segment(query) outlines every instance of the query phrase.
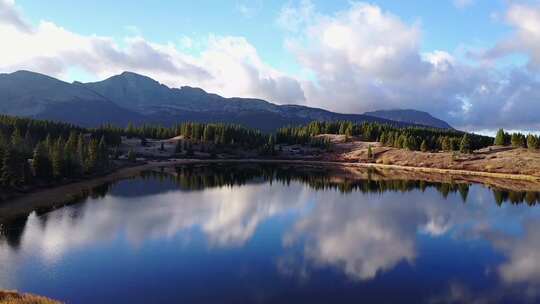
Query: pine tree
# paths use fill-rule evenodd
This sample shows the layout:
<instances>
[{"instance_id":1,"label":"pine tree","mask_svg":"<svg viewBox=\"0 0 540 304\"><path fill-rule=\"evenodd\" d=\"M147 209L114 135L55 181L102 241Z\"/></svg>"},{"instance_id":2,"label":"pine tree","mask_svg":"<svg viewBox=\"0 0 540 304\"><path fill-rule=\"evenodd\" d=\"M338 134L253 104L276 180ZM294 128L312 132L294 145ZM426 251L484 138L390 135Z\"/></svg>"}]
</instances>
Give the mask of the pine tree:
<instances>
[{"instance_id":1,"label":"pine tree","mask_svg":"<svg viewBox=\"0 0 540 304\"><path fill-rule=\"evenodd\" d=\"M34 145L34 140L31 134L29 129L27 129L23 142L23 149L24 153L28 154L32 153L32 152Z\"/></svg>"},{"instance_id":2,"label":"pine tree","mask_svg":"<svg viewBox=\"0 0 540 304\"><path fill-rule=\"evenodd\" d=\"M52 154L53 146L53 142L52 138L50 134L47 134L47 135L44 142L46 148L49 156Z\"/></svg>"},{"instance_id":3,"label":"pine tree","mask_svg":"<svg viewBox=\"0 0 540 304\"><path fill-rule=\"evenodd\" d=\"M108 148L104 136L102 136L99 143L98 148L98 166L100 170L107 170L109 167L109 157Z\"/></svg>"},{"instance_id":4,"label":"pine tree","mask_svg":"<svg viewBox=\"0 0 540 304\"><path fill-rule=\"evenodd\" d=\"M18 128L16 128L13 132L11 138L11 145L15 150L19 151L23 151L24 143L24 141Z\"/></svg>"},{"instance_id":5,"label":"pine tree","mask_svg":"<svg viewBox=\"0 0 540 304\"><path fill-rule=\"evenodd\" d=\"M5 153L8 147L3 136L2 132L0 132L0 179L1 179L3 172L3 161Z\"/></svg>"},{"instance_id":6,"label":"pine tree","mask_svg":"<svg viewBox=\"0 0 540 304\"><path fill-rule=\"evenodd\" d=\"M79 174L83 174L86 170L86 163L87 159L86 152L86 146L84 137L82 133L81 132L78 136L77 142L76 159L78 171Z\"/></svg>"},{"instance_id":7,"label":"pine tree","mask_svg":"<svg viewBox=\"0 0 540 304\"><path fill-rule=\"evenodd\" d=\"M3 166L1 181L4 186L13 187L19 186L23 181L23 174L20 156L18 152L11 147L7 147L4 153L4 157L2 161L2 168Z\"/></svg>"},{"instance_id":8,"label":"pine tree","mask_svg":"<svg viewBox=\"0 0 540 304\"><path fill-rule=\"evenodd\" d=\"M428 146L426 140L424 139L421 144L420 149L423 152L427 152L428 150Z\"/></svg>"},{"instance_id":9,"label":"pine tree","mask_svg":"<svg viewBox=\"0 0 540 304\"><path fill-rule=\"evenodd\" d=\"M13 187L18 185L21 181L21 177L19 169L17 165L17 152L12 149L11 147L7 147L6 151L4 153L4 157L2 160L2 185L9 187Z\"/></svg>"},{"instance_id":10,"label":"pine tree","mask_svg":"<svg viewBox=\"0 0 540 304\"><path fill-rule=\"evenodd\" d=\"M452 145L449 138L446 136L442 138L441 145L443 151L447 152L452 150Z\"/></svg>"},{"instance_id":11,"label":"pine tree","mask_svg":"<svg viewBox=\"0 0 540 304\"><path fill-rule=\"evenodd\" d=\"M513 133L511 136L511 145L514 147L519 148L524 147L525 143L524 136L521 134L517 133Z\"/></svg>"},{"instance_id":12,"label":"pine tree","mask_svg":"<svg viewBox=\"0 0 540 304\"><path fill-rule=\"evenodd\" d=\"M75 154L77 150L78 138L77 133L75 132L70 132L70 134L67 141L66 140L65 150L70 152L71 153Z\"/></svg>"},{"instance_id":13,"label":"pine tree","mask_svg":"<svg viewBox=\"0 0 540 304\"><path fill-rule=\"evenodd\" d=\"M462 139L460 143L460 148L459 148L461 153L470 153L471 151L471 143L468 134L465 133L462 138Z\"/></svg>"},{"instance_id":14,"label":"pine tree","mask_svg":"<svg viewBox=\"0 0 540 304\"><path fill-rule=\"evenodd\" d=\"M373 154L372 147L370 144L368 147L367 155L368 159L372 159L373 158Z\"/></svg>"},{"instance_id":15,"label":"pine tree","mask_svg":"<svg viewBox=\"0 0 540 304\"><path fill-rule=\"evenodd\" d=\"M45 180L51 177L52 167L48 156L48 152L44 142L39 142L34 150L32 162L32 169L36 178Z\"/></svg>"},{"instance_id":16,"label":"pine tree","mask_svg":"<svg viewBox=\"0 0 540 304\"><path fill-rule=\"evenodd\" d=\"M97 168L98 162L98 144L96 140L95 139L91 139L88 145L85 167L87 173L94 173Z\"/></svg>"},{"instance_id":17,"label":"pine tree","mask_svg":"<svg viewBox=\"0 0 540 304\"><path fill-rule=\"evenodd\" d=\"M133 124L131 123L129 123L126 129L127 136L130 138L134 136L136 132L135 133L135 128Z\"/></svg>"},{"instance_id":18,"label":"pine tree","mask_svg":"<svg viewBox=\"0 0 540 304\"><path fill-rule=\"evenodd\" d=\"M494 141L494 145L501 146L502 146L506 145L505 138L506 137L505 133L503 129L499 129L497 133Z\"/></svg>"},{"instance_id":19,"label":"pine tree","mask_svg":"<svg viewBox=\"0 0 540 304\"><path fill-rule=\"evenodd\" d=\"M64 146L64 142L62 138L60 136L56 142L53 147L51 155L52 172L53 178L58 179L64 177L65 173L65 163Z\"/></svg>"},{"instance_id":20,"label":"pine tree","mask_svg":"<svg viewBox=\"0 0 540 304\"><path fill-rule=\"evenodd\" d=\"M64 156L65 164L65 176L75 176L79 175L80 170L79 169L79 163L77 157L77 135L75 132L71 132L64 146L63 152Z\"/></svg>"},{"instance_id":21,"label":"pine tree","mask_svg":"<svg viewBox=\"0 0 540 304\"><path fill-rule=\"evenodd\" d=\"M387 137L386 133L383 132L380 137L379 140L380 143L384 145L386 145Z\"/></svg>"},{"instance_id":22,"label":"pine tree","mask_svg":"<svg viewBox=\"0 0 540 304\"><path fill-rule=\"evenodd\" d=\"M529 150L533 150L538 149L538 138L535 136L531 134L530 133L527 137L527 146Z\"/></svg>"},{"instance_id":23,"label":"pine tree","mask_svg":"<svg viewBox=\"0 0 540 304\"><path fill-rule=\"evenodd\" d=\"M418 149L418 143L416 137L412 136L407 137L406 144L407 149L411 151L419 150Z\"/></svg>"}]
</instances>

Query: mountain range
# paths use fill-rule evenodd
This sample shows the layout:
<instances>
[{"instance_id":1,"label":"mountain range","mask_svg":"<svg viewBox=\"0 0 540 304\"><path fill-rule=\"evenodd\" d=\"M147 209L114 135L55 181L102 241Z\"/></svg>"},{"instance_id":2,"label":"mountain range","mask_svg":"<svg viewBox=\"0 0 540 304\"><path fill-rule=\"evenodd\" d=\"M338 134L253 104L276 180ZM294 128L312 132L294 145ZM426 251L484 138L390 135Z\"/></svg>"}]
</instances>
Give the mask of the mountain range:
<instances>
[{"instance_id":1,"label":"mountain range","mask_svg":"<svg viewBox=\"0 0 540 304\"><path fill-rule=\"evenodd\" d=\"M149 123L167 125L188 121L235 123L269 132L283 126L303 124L316 120L325 121L346 120L356 122L379 122L403 126L410 125L422 125L440 128L452 128L445 122L436 118L425 112L410 110L396 110L378 111L361 114L341 114L321 109L298 105L277 105L261 99L239 98L227 98L207 92L202 89L185 86L180 88L170 88L148 77L130 72L125 72L98 82L85 83L79 82L68 83L46 75L28 71L19 71L8 74L0 74L0 113L4 114L67 122L88 127L93 127L108 123L124 126L131 122L135 124Z\"/></svg>"}]
</instances>

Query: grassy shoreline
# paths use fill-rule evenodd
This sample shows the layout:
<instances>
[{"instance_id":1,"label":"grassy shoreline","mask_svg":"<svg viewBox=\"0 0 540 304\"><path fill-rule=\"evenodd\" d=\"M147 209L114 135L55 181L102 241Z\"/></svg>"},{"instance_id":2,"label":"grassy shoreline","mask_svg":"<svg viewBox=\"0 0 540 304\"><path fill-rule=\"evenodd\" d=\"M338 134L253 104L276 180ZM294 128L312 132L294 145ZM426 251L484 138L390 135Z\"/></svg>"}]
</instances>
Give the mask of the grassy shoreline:
<instances>
[{"instance_id":1,"label":"grassy shoreline","mask_svg":"<svg viewBox=\"0 0 540 304\"><path fill-rule=\"evenodd\" d=\"M41 296L31 294L21 293L15 291L5 290L0 290L0 303L5 304L60 304L61 302L48 298Z\"/></svg>"}]
</instances>

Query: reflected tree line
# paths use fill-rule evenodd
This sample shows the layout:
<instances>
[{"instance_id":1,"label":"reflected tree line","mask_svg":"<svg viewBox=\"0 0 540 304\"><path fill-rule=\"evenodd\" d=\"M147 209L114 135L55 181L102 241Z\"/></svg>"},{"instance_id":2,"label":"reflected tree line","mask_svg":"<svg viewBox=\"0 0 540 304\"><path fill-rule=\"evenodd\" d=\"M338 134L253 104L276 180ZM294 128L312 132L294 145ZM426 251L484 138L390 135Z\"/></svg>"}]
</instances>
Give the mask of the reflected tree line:
<instances>
[{"instance_id":1,"label":"reflected tree line","mask_svg":"<svg viewBox=\"0 0 540 304\"><path fill-rule=\"evenodd\" d=\"M201 164L192 164L176 167L173 175L164 168L160 171L146 171L132 179L154 180L171 183L183 191L198 191L210 188L243 186L249 184L276 183L288 186L295 181L306 185L315 190L331 190L346 194L354 192L369 193L401 192L424 191L431 189L435 189L445 198L452 194L458 194L464 203L467 201L471 184L463 183L443 183L411 180L389 179L380 179L375 170L367 171L366 179L350 178L329 172L327 168L314 166L310 167L303 166L266 164L248 164L244 165L218 164L205 165ZM100 186L87 190L82 191L61 204L35 210L41 224L45 227L49 212L67 205L75 205L71 216L76 220L79 207L89 198L98 199L106 196L114 187L116 183L107 183ZM19 246L29 214L0 222L0 245L4 242L16 250ZM500 206L505 203L535 205L540 203L540 192L526 192L492 189L495 203Z\"/></svg>"},{"instance_id":2,"label":"reflected tree line","mask_svg":"<svg viewBox=\"0 0 540 304\"><path fill-rule=\"evenodd\" d=\"M58 205L38 208L34 210L41 226L45 227L47 222L49 213L57 209L67 206L72 206L76 207L72 211L70 218L77 219L84 202L89 198L96 199L103 198L111 191L114 186L114 183L106 183L104 184L90 189L86 189L75 195L71 195L69 199ZM23 233L30 214L26 214L1 221L0 222L0 245L4 242L14 249L19 249L21 242Z\"/></svg>"},{"instance_id":3,"label":"reflected tree line","mask_svg":"<svg viewBox=\"0 0 540 304\"><path fill-rule=\"evenodd\" d=\"M290 165L260 164L239 165L223 164L214 164L208 165L194 164L177 167L174 174L166 174L162 172L153 171L143 172L140 177L148 179L168 180L174 183L182 190L202 190L207 188L241 186L249 183L266 182L288 185L292 182L299 182L307 185L314 190L336 190L342 193L349 193L353 192L370 193L425 191L429 188L436 189L445 199L451 194L459 194L463 202L467 201L471 184L458 182L452 183L430 182L426 181L395 179L382 179L374 169L368 169L366 179L349 178L329 172L327 168L315 166L311 167ZM540 203L540 192L492 189L495 202L499 205L506 203L518 204L525 203L532 206Z\"/></svg>"}]
</instances>

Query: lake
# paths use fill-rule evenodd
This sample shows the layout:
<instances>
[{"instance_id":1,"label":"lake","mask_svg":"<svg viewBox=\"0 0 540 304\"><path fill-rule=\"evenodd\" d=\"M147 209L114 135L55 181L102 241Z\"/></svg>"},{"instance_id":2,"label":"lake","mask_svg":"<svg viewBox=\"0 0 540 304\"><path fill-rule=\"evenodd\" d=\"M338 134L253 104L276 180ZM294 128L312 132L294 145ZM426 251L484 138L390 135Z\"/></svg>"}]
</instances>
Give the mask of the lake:
<instances>
[{"instance_id":1,"label":"lake","mask_svg":"<svg viewBox=\"0 0 540 304\"><path fill-rule=\"evenodd\" d=\"M3 223L0 241L0 288L35 293L72 303L404 303L533 303L540 300L540 217L540 194L499 191L478 184L442 183L408 180L381 179L368 173L364 180L318 168L253 164L249 165L194 165L165 169L161 172L145 172L136 177L105 185L75 198L65 206L52 210L41 210Z\"/></svg>"}]
</instances>

